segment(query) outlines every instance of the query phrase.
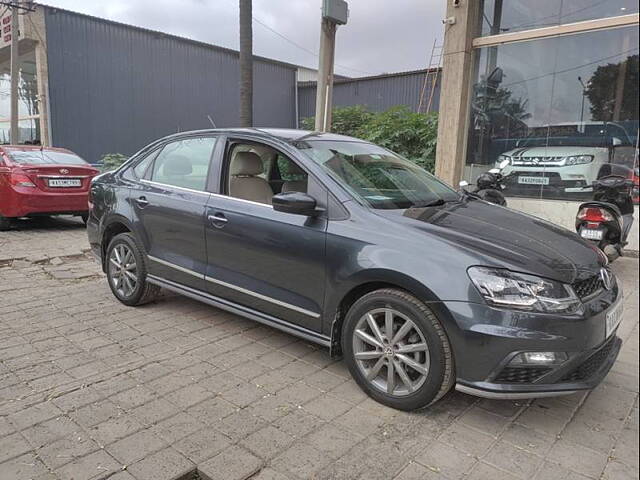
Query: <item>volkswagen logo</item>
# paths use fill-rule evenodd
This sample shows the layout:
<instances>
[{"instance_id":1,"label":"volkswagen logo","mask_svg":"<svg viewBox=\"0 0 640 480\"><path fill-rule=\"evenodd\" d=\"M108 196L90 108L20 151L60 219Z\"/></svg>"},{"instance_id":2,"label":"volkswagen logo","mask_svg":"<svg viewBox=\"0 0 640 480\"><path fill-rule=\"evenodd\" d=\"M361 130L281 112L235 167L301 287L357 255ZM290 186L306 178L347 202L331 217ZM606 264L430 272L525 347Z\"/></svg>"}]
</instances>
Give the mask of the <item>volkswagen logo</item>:
<instances>
[{"instance_id":1,"label":"volkswagen logo","mask_svg":"<svg viewBox=\"0 0 640 480\"><path fill-rule=\"evenodd\" d=\"M68 174L69 172L69 170L65 168L63 168L59 170L59 173L62 174Z\"/></svg>"},{"instance_id":2,"label":"volkswagen logo","mask_svg":"<svg viewBox=\"0 0 640 480\"><path fill-rule=\"evenodd\" d=\"M600 271L600 277L602 281L603 285L606 290L610 290L613 286L613 279L612 275L607 268L602 268Z\"/></svg>"}]
</instances>

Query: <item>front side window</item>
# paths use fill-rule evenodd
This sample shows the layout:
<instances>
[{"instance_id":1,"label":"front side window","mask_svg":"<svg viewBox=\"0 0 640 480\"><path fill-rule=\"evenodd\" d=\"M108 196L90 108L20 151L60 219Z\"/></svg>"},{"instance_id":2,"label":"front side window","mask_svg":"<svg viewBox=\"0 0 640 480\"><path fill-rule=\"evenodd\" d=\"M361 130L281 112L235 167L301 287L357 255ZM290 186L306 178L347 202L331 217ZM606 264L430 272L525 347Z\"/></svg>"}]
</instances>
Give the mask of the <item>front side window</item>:
<instances>
[{"instance_id":1,"label":"front side window","mask_svg":"<svg viewBox=\"0 0 640 480\"><path fill-rule=\"evenodd\" d=\"M216 139L212 137L196 137L173 142L165 146L157 156L154 163L151 180L155 182L178 187L204 191L206 186L207 178L211 156Z\"/></svg>"},{"instance_id":2,"label":"front side window","mask_svg":"<svg viewBox=\"0 0 640 480\"><path fill-rule=\"evenodd\" d=\"M296 147L319 165L355 196L375 209L401 209L434 205L439 203L458 200L460 195L417 165L387 150L372 144L361 142L312 140L295 143Z\"/></svg>"}]
</instances>

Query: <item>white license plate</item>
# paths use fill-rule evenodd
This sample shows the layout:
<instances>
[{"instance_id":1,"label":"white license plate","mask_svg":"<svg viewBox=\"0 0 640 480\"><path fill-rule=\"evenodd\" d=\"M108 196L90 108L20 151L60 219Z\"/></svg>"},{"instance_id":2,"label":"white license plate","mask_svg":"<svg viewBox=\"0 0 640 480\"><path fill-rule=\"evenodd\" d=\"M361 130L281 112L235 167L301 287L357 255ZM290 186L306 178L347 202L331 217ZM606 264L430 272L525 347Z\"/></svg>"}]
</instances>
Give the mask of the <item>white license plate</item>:
<instances>
[{"instance_id":1,"label":"white license plate","mask_svg":"<svg viewBox=\"0 0 640 480\"><path fill-rule=\"evenodd\" d=\"M541 177L523 176L519 176L518 179L518 183L521 184L546 185L549 185L549 177Z\"/></svg>"},{"instance_id":2,"label":"white license plate","mask_svg":"<svg viewBox=\"0 0 640 480\"><path fill-rule=\"evenodd\" d=\"M48 179L48 187L60 188L79 187L83 186L80 179Z\"/></svg>"},{"instance_id":3,"label":"white license plate","mask_svg":"<svg viewBox=\"0 0 640 480\"><path fill-rule=\"evenodd\" d=\"M606 314L606 336L607 338L614 333L621 321L623 316L623 301L618 301Z\"/></svg>"},{"instance_id":4,"label":"white license plate","mask_svg":"<svg viewBox=\"0 0 640 480\"><path fill-rule=\"evenodd\" d=\"M590 240L601 240L603 237L603 230L599 229L592 229L584 228L580 230L580 234L582 238Z\"/></svg>"}]
</instances>

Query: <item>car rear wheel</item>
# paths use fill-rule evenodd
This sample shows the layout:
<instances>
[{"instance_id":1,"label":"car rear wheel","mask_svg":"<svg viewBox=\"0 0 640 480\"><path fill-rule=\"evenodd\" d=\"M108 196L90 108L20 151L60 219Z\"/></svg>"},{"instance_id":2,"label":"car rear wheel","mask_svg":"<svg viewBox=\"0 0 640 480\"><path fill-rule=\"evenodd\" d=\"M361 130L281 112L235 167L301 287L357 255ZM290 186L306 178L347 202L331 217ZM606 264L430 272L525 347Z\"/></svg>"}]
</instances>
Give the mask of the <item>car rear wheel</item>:
<instances>
[{"instance_id":1,"label":"car rear wheel","mask_svg":"<svg viewBox=\"0 0 640 480\"><path fill-rule=\"evenodd\" d=\"M449 391L454 381L453 357L448 339L440 323L431 309L408 293L393 289L382 289L365 295L352 306L347 314L343 328L342 347L346 362L355 380L366 393L374 399L390 407L402 410L413 410L428 406L439 399Z\"/></svg>"},{"instance_id":2,"label":"car rear wheel","mask_svg":"<svg viewBox=\"0 0 640 480\"><path fill-rule=\"evenodd\" d=\"M106 271L109 285L113 293L119 301L129 306L136 306L151 302L155 299L160 290L158 286L150 284L146 281L147 269L143 252L133 235L129 233L122 233L112 239L106 252Z\"/></svg>"},{"instance_id":3,"label":"car rear wheel","mask_svg":"<svg viewBox=\"0 0 640 480\"><path fill-rule=\"evenodd\" d=\"M0 215L0 231L6 231L10 229L11 223L11 219Z\"/></svg>"}]
</instances>

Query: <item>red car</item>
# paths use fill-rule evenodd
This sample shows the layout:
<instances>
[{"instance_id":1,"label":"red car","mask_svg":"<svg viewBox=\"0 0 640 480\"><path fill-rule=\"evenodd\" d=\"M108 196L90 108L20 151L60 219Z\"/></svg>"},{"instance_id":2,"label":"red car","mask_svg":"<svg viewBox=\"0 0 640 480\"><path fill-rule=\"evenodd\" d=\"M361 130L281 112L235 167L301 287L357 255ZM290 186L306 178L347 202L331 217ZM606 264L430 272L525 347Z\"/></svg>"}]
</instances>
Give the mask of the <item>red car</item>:
<instances>
[{"instance_id":1,"label":"red car","mask_svg":"<svg viewBox=\"0 0 640 480\"><path fill-rule=\"evenodd\" d=\"M80 216L86 221L88 210L88 191L92 178L98 174L99 170L93 167L71 151L65 149L25 145L13 146L4 144L0 149L0 230L8 230L12 218L31 216L66 214Z\"/></svg>"}]
</instances>

